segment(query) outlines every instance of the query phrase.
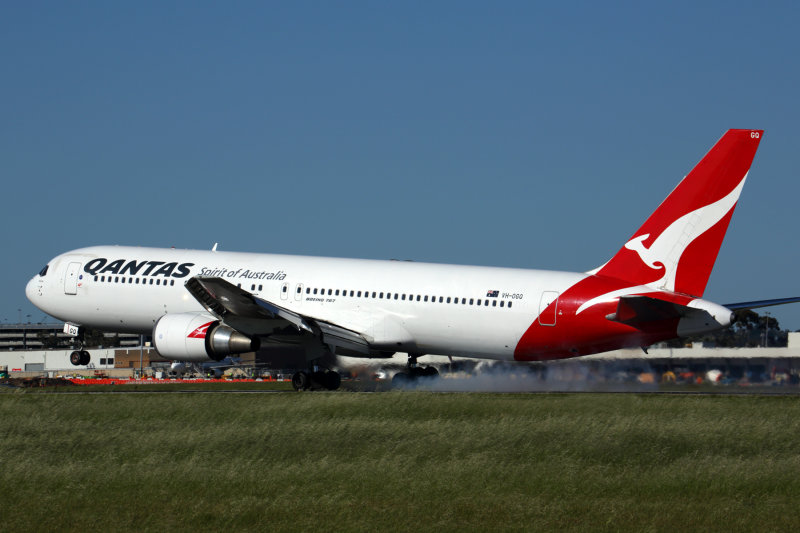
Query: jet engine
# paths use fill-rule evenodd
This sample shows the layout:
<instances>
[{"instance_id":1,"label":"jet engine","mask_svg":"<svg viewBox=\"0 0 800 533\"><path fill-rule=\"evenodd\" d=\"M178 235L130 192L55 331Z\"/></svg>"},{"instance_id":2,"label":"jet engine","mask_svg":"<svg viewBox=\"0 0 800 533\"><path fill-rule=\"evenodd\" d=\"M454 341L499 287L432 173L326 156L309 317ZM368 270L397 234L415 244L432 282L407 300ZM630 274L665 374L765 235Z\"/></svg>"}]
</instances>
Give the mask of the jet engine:
<instances>
[{"instance_id":1,"label":"jet engine","mask_svg":"<svg viewBox=\"0 0 800 533\"><path fill-rule=\"evenodd\" d=\"M260 347L259 337L252 338L222 323L215 317L202 313L178 313L163 315L156 323L153 330L154 345L161 356L174 360L200 362L211 360L220 361L229 355L255 351Z\"/></svg>"}]
</instances>

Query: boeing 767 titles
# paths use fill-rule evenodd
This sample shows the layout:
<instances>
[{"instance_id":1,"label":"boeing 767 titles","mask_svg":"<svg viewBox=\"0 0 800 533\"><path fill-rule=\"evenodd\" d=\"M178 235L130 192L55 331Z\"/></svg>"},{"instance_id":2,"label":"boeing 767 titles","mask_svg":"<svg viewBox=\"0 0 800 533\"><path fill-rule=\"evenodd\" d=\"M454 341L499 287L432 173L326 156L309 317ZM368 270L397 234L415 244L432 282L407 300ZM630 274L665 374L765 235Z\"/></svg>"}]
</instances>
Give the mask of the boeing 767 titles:
<instances>
[{"instance_id":1,"label":"boeing 767 titles","mask_svg":"<svg viewBox=\"0 0 800 533\"><path fill-rule=\"evenodd\" d=\"M387 357L397 352L409 353L408 369L394 378L400 382L438 373L433 367L418 367L417 358L429 354L517 361L534 361L575 357L627 347L643 347L675 337L708 332L731 325L734 310L800 301L798 297L723 305L701 299L762 135L762 130L729 130L608 262L585 273L406 262L116 246L98 246L69 251L52 259L26 286L27 297L41 310L66 322L66 329L79 336L84 328L151 335L160 355L178 361L204 362L255 350L263 343L301 346L312 370L317 360L331 353L359 357ZM334 390L340 383L338 372L315 370L297 372L292 378L296 390L319 386ZM73 364L88 364L89 354L83 350L72 353Z\"/></svg>"}]
</instances>

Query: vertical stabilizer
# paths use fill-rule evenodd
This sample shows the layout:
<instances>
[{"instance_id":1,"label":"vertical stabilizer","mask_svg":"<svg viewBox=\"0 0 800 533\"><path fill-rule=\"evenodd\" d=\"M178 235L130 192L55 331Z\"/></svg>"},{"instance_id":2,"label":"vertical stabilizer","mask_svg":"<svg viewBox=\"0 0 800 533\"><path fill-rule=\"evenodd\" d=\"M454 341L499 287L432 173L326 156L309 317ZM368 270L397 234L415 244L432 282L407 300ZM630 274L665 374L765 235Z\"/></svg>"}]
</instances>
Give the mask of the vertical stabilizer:
<instances>
[{"instance_id":1,"label":"vertical stabilizer","mask_svg":"<svg viewBox=\"0 0 800 533\"><path fill-rule=\"evenodd\" d=\"M648 285L652 287L699 297L703 294L719 250L764 130L731 130L727 132L680 183L610 261L592 273L598 275L622 279L636 285Z\"/></svg>"}]
</instances>

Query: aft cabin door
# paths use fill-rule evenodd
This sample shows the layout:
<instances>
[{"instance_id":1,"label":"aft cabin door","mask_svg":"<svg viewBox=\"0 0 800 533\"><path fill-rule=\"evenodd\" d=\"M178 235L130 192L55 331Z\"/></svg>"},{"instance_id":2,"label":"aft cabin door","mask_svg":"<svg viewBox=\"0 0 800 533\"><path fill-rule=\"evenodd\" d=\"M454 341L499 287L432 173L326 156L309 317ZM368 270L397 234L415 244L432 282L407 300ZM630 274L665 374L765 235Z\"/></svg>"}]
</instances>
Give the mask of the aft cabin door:
<instances>
[{"instance_id":1,"label":"aft cabin door","mask_svg":"<svg viewBox=\"0 0 800 533\"><path fill-rule=\"evenodd\" d=\"M77 288L80 265L82 264L77 262L73 262L68 265L65 278L65 284L64 286L65 294L73 295L77 294Z\"/></svg>"},{"instance_id":2,"label":"aft cabin door","mask_svg":"<svg viewBox=\"0 0 800 533\"><path fill-rule=\"evenodd\" d=\"M538 320L540 325L547 326L555 326L556 322L558 303L558 299L559 293L554 291L544 291L541 296L539 310L539 316Z\"/></svg>"}]
</instances>

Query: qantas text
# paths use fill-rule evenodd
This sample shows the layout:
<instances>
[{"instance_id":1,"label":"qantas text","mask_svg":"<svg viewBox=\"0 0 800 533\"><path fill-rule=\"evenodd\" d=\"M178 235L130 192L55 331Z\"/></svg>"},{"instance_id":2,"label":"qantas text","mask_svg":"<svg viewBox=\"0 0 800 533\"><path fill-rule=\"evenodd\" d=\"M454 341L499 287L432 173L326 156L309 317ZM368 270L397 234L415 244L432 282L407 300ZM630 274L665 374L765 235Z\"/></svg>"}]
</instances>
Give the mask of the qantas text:
<instances>
[{"instance_id":1,"label":"qantas text","mask_svg":"<svg viewBox=\"0 0 800 533\"><path fill-rule=\"evenodd\" d=\"M105 258L98 258L88 262L84 267L83 271L92 275L105 274L160 276L178 278L182 278L190 275L190 267L194 266L194 263L184 263L156 261L118 259L110 262Z\"/></svg>"}]
</instances>

